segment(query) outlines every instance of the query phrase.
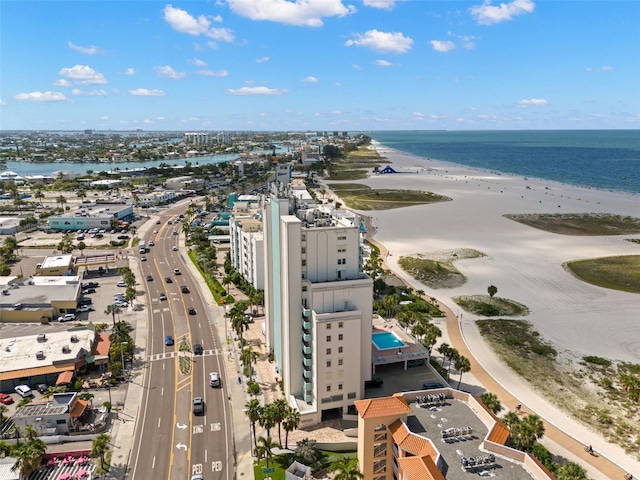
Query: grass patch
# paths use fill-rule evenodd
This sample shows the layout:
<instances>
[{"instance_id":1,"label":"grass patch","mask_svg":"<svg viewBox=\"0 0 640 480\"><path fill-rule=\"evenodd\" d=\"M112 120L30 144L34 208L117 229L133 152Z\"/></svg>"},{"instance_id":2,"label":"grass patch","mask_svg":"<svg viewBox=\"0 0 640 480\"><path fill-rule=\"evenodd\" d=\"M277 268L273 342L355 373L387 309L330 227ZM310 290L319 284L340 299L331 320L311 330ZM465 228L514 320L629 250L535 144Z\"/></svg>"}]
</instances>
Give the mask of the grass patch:
<instances>
[{"instance_id":1,"label":"grass patch","mask_svg":"<svg viewBox=\"0 0 640 480\"><path fill-rule=\"evenodd\" d=\"M633 293L640 293L640 255L626 255L574 261L565 263L563 266L575 276L581 280L600 287L618 290Z\"/></svg>"},{"instance_id":2,"label":"grass patch","mask_svg":"<svg viewBox=\"0 0 640 480\"><path fill-rule=\"evenodd\" d=\"M524 305L512 300L500 297L494 297L492 298L488 295L472 295L468 296L460 296L452 298L456 304L468 312L489 317L502 316L524 316L529 314L529 309Z\"/></svg>"},{"instance_id":3,"label":"grass patch","mask_svg":"<svg viewBox=\"0 0 640 480\"><path fill-rule=\"evenodd\" d=\"M381 158L377 151L369 149L365 146L361 146L356 150L348 152L344 157L332 160L328 168L329 175L326 180L343 181L356 180L368 177L370 172L376 167L380 167L380 162Z\"/></svg>"},{"instance_id":4,"label":"grass patch","mask_svg":"<svg viewBox=\"0 0 640 480\"><path fill-rule=\"evenodd\" d=\"M233 303L233 297L230 296L226 296L226 291L216 278L208 273L203 271L197 260L197 252L194 250L189 250L188 255L191 260L198 270L204 279L218 305Z\"/></svg>"},{"instance_id":5,"label":"grass patch","mask_svg":"<svg viewBox=\"0 0 640 480\"><path fill-rule=\"evenodd\" d=\"M427 255L423 254L417 254L409 256L402 256L399 260L399 266L417 280L431 288L454 288L463 285L467 279L453 264L455 260L484 257L484 253L471 249L459 249L432 253Z\"/></svg>"},{"instance_id":6,"label":"grass patch","mask_svg":"<svg viewBox=\"0 0 640 480\"><path fill-rule=\"evenodd\" d=\"M406 190L380 189L376 190L372 189L366 185L354 183L342 184L334 184L332 183L327 186L336 193L345 203L350 208L358 210L385 210L417 205L433 203L452 200L450 198L429 192Z\"/></svg>"},{"instance_id":7,"label":"grass patch","mask_svg":"<svg viewBox=\"0 0 640 480\"><path fill-rule=\"evenodd\" d=\"M505 214L504 217L538 229L557 234L583 236L616 235L640 234L640 218L610 214L592 214L584 213L582 214Z\"/></svg>"},{"instance_id":8,"label":"grass patch","mask_svg":"<svg viewBox=\"0 0 640 480\"><path fill-rule=\"evenodd\" d=\"M501 360L549 401L586 426L595 430L610 442L620 445L627 453L636 459L640 458L640 413L638 398L633 398L634 392L625 387L625 380L640 373L640 365L623 362L616 363L604 358L593 356L580 357L576 364L567 355L559 356L552 345L542 340L530 322L518 320L477 320L478 330Z\"/></svg>"}]
</instances>

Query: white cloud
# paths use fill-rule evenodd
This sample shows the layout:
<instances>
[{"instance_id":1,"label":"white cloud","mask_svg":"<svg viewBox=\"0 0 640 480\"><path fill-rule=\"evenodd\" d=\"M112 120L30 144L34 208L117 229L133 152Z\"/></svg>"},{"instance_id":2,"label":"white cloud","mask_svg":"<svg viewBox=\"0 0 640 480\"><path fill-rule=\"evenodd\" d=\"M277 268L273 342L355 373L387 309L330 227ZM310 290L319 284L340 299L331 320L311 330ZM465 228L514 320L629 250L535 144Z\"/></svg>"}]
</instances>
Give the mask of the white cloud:
<instances>
[{"instance_id":1,"label":"white cloud","mask_svg":"<svg viewBox=\"0 0 640 480\"><path fill-rule=\"evenodd\" d=\"M425 114L424 114L420 112L413 112L412 114L413 118L418 120L422 120L425 118Z\"/></svg>"},{"instance_id":2,"label":"white cloud","mask_svg":"<svg viewBox=\"0 0 640 480\"><path fill-rule=\"evenodd\" d=\"M477 23L483 25L491 25L511 20L516 16L531 13L535 7L535 3L531 0L516 0L506 3L502 3L498 6L491 5L491 0L485 0L482 5L472 7L469 9L472 16L475 17Z\"/></svg>"},{"instance_id":3,"label":"white cloud","mask_svg":"<svg viewBox=\"0 0 640 480\"><path fill-rule=\"evenodd\" d=\"M143 88L133 90L129 90L129 94L136 96L163 96L167 94L164 91L155 89L156 90L151 90Z\"/></svg>"},{"instance_id":4,"label":"white cloud","mask_svg":"<svg viewBox=\"0 0 640 480\"><path fill-rule=\"evenodd\" d=\"M164 19L174 30L196 36L202 35L217 40L228 42L234 41L234 35L230 29L218 27L213 27L211 24L212 21L218 21L220 17L214 17L201 15L196 18L184 10L172 7L172 5L166 5L164 9Z\"/></svg>"},{"instance_id":5,"label":"white cloud","mask_svg":"<svg viewBox=\"0 0 640 480\"><path fill-rule=\"evenodd\" d=\"M233 12L240 16L254 20L264 20L299 26L319 27L323 25L322 18L337 16L342 17L355 13L356 9L351 5L344 6L341 0L298 0L294 1L282 0L227 0L227 4Z\"/></svg>"},{"instance_id":6,"label":"white cloud","mask_svg":"<svg viewBox=\"0 0 640 480\"><path fill-rule=\"evenodd\" d=\"M107 116L103 116L99 118L101 119L99 120L105 121L109 120L109 117Z\"/></svg>"},{"instance_id":7,"label":"white cloud","mask_svg":"<svg viewBox=\"0 0 640 480\"><path fill-rule=\"evenodd\" d=\"M60 92L56 92L46 91L44 92L36 91L34 92L24 93L20 93L14 96L14 99L24 101L31 101L40 103L49 102L67 101L66 96Z\"/></svg>"},{"instance_id":8,"label":"white cloud","mask_svg":"<svg viewBox=\"0 0 640 480\"><path fill-rule=\"evenodd\" d=\"M367 31L363 34L353 34L355 39L346 41L345 46L358 46L365 47L380 53L404 53L410 50L413 43L413 40L399 32L390 33L386 32L381 32L375 29Z\"/></svg>"},{"instance_id":9,"label":"white cloud","mask_svg":"<svg viewBox=\"0 0 640 480\"><path fill-rule=\"evenodd\" d=\"M532 98L530 99L525 99L518 101L518 105L524 108L531 106L545 106L549 104L549 102L545 99L540 99Z\"/></svg>"},{"instance_id":10,"label":"white cloud","mask_svg":"<svg viewBox=\"0 0 640 480\"><path fill-rule=\"evenodd\" d=\"M74 50L84 54L91 55L100 54L104 53L104 51L98 47L92 45L88 47L84 47L76 45L70 41L69 40L68 45L69 47Z\"/></svg>"},{"instance_id":11,"label":"white cloud","mask_svg":"<svg viewBox=\"0 0 640 480\"><path fill-rule=\"evenodd\" d=\"M334 82L334 86L339 87L343 86L342 85L342 83L340 82Z\"/></svg>"},{"instance_id":12,"label":"white cloud","mask_svg":"<svg viewBox=\"0 0 640 480\"><path fill-rule=\"evenodd\" d=\"M146 119L142 122L145 124L153 124L154 122L154 121L150 119Z\"/></svg>"},{"instance_id":13,"label":"white cloud","mask_svg":"<svg viewBox=\"0 0 640 480\"><path fill-rule=\"evenodd\" d=\"M159 66L153 67L159 77L164 78L168 78L176 80L183 78L186 74L183 72L179 72L175 70L170 66Z\"/></svg>"},{"instance_id":14,"label":"white cloud","mask_svg":"<svg viewBox=\"0 0 640 480\"><path fill-rule=\"evenodd\" d=\"M72 85L68 80L64 79L58 79L52 84L55 86L64 87L68 87Z\"/></svg>"},{"instance_id":15,"label":"white cloud","mask_svg":"<svg viewBox=\"0 0 640 480\"><path fill-rule=\"evenodd\" d=\"M0 97L0 106L6 106L7 104L7 102L6 102L2 99Z\"/></svg>"},{"instance_id":16,"label":"white cloud","mask_svg":"<svg viewBox=\"0 0 640 480\"><path fill-rule=\"evenodd\" d=\"M225 77L229 75L229 72L226 70L215 71L211 70L199 70L194 73L204 76L217 77Z\"/></svg>"},{"instance_id":17,"label":"white cloud","mask_svg":"<svg viewBox=\"0 0 640 480\"><path fill-rule=\"evenodd\" d=\"M377 60L373 63L377 66L382 67L390 67L394 66L394 64L386 60L385 60L379 59L381 60Z\"/></svg>"},{"instance_id":18,"label":"white cloud","mask_svg":"<svg viewBox=\"0 0 640 480\"><path fill-rule=\"evenodd\" d=\"M127 69L124 73L124 75L134 75L135 73L135 72L134 68L127 68Z\"/></svg>"},{"instance_id":19,"label":"white cloud","mask_svg":"<svg viewBox=\"0 0 640 480\"><path fill-rule=\"evenodd\" d=\"M592 67L586 67L585 71L587 72L594 73L599 73L607 71L612 71L613 69L613 67L609 66L603 66L601 67L594 68Z\"/></svg>"},{"instance_id":20,"label":"white cloud","mask_svg":"<svg viewBox=\"0 0 640 480\"><path fill-rule=\"evenodd\" d=\"M433 49L439 52L447 52L454 49L456 47L454 42L448 40L444 41L434 40L429 41L429 42L432 46Z\"/></svg>"},{"instance_id":21,"label":"white cloud","mask_svg":"<svg viewBox=\"0 0 640 480\"><path fill-rule=\"evenodd\" d=\"M463 48L468 49L474 49L475 47L475 41L473 41L477 38L473 36L462 36L460 37L463 43Z\"/></svg>"},{"instance_id":22,"label":"white cloud","mask_svg":"<svg viewBox=\"0 0 640 480\"><path fill-rule=\"evenodd\" d=\"M74 95L79 96L106 96L107 92L106 91L102 89L90 91L86 91L78 89L74 89L70 92Z\"/></svg>"},{"instance_id":23,"label":"white cloud","mask_svg":"<svg viewBox=\"0 0 640 480\"><path fill-rule=\"evenodd\" d=\"M356 64L353 64L352 67L353 69L358 70L363 70L363 69L360 65Z\"/></svg>"},{"instance_id":24,"label":"white cloud","mask_svg":"<svg viewBox=\"0 0 640 480\"><path fill-rule=\"evenodd\" d=\"M81 85L87 85L104 84L108 83L103 74L95 71L90 67L86 65L76 65L73 67L68 67L62 68L59 72L59 74L71 80L74 84Z\"/></svg>"},{"instance_id":25,"label":"white cloud","mask_svg":"<svg viewBox=\"0 0 640 480\"><path fill-rule=\"evenodd\" d=\"M262 95L277 96L282 95L289 92L284 89L271 89L267 87L261 86L259 87L242 87L238 89L228 89L227 92L232 95L246 96L249 95Z\"/></svg>"},{"instance_id":26,"label":"white cloud","mask_svg":"<svg viewBox=\"0 0 640 480\"><path fill-rule=\"evenodd\" d=\"M207 66L207 63L197 58L193 58L195 59L189 59L188 62L195 66L202 67Z\"/></svg>"},{"instance_id":27,"label":"white cloud","mask_svg":"<svg viewBox=\"0 0 640 480\"><path fill-rule=\"evenodd\" d=\"M313 83L317 83L319 81L318 78L311 76L309 76L304 79L303 78L303 82Z\"/></svg>"},{"instance_id":28,"label":"white cloud","mask_svg":"<svg viewBox=\"0 0 640 480\"><path fill-rule=\"evenodd\" d=\"M395 7L396 1L403 1L401 0L364 0L363 5L368 7L381 9L386 10L391 10Z\"/></svg>"},{"instance_id":29,"label":"white cloud","mask_svg":"<svg viewBox=\"0 0 640 480\"><path fill-rule=\"evenodd\" d=\"M271 59L267 56L263 57L262 58L256 59L256 63L265 63L269 61Z\"/></svg>"}]
</instances>

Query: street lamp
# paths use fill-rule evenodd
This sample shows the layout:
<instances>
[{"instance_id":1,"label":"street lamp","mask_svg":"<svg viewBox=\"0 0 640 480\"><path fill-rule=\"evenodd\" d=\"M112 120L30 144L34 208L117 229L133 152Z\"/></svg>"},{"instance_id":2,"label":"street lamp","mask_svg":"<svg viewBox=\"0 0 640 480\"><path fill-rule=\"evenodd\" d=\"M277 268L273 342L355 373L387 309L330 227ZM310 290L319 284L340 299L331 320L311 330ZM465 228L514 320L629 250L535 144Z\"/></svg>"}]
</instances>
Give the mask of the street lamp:
<instances>
[{"instance_id":1,"label":"street lamp","mask_svg":"<svg viewBox=\"0 0 640 480\"><path fill-rule=\"evenodd\" d=\"M125 341L120 343L121 347L121 357L123 376L125 372L124 353L124 348L123 346L128 344L129 343Z\"/></svg>"}]
</instances>

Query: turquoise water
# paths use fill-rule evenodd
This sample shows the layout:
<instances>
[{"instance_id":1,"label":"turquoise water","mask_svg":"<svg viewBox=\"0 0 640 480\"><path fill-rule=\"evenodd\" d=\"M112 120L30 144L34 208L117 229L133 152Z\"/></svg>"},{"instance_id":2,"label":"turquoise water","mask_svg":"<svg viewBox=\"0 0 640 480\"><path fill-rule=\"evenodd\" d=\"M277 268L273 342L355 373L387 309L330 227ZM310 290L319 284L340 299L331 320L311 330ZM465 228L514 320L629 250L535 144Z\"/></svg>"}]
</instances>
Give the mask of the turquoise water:
<instances>
[{"instance_id":1,"label":"turquoise water","mask_svg":"<svg viewBox=\"0 0 640 480\"><path fill-rule=\"evenodd\" d=\"M482 169L550 180L573 185L634 193L640 193L640 130L572 130L568 131L383 131L366 133L373 139L388 147L418 156Z\"/></svg>"},{"instance_id":2,"label":"turquoise water","mask_svg":"<svg viewBox=\"0 0 640 480\"><path fill-rule=\"evenodd\" d=\"M383 351L381 350L397 349L405 346L404 342L399 339L391 332L381 332L372 334L372 340L378 350Z\"/></svg>"}]
</instances>

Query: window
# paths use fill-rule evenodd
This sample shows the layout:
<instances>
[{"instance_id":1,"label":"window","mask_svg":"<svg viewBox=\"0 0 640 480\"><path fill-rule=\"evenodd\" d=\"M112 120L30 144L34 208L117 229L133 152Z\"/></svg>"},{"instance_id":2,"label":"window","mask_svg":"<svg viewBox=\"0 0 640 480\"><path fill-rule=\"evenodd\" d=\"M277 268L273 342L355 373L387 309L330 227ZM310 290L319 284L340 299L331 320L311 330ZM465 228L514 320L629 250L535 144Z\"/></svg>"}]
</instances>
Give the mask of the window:
<instances>
[{"instance_id":1,"label":"window","mask_svg":"<svg viewBox=\"0 0 640 480\"><path fill-rule=\"evenodd\" d=\"M337 239L339 241L346 241L347 238L346 235L340 235L342 236L338 236Z\"/></svg>"},{"instance_id":2,"label":"window","mask_svg":"<svg viewBox=\"0 0 640 480\"><path fill-rule=\"evenodd\" d=\"M307 286L305 285L303 286L302 287L302 292L307 292Z\"/></svg>"},{"instance_id":3,"label":"window","mask_svg":"<svg viewBox=\"0 0 640 480\"><path fill-rule=\"evenodd\" d=\"M301 252L302 254L306 254L306 248L304 247L302 247Z\"/></svg>"},{"instance_id":4,"label":"window","mask_svg":"<svg viewBox=\"0 0 640 480\"><path fill-rule=\"evenodd\" d=\"M339 322L338 324L338 328L343 328L344 324L343 322Z\"/></svg>"},{"instance_id":5,"label":"window","mask_svg":"<svg viewBox=\"0 0 640 480\"><path fill-rule=\"evenodd\" d=\"M343 388L343 384L341 383L339 384L338 385L338 390L342 390Z\"/></svg>"},{"instance_id":6,"label":"window","mask_svg":"<svg viewBox=\"0 0 640 480\"><path fill-rule=\"evenodd\" d=\"M338 353L343 353L343 347L339 346L341 347L338 347Z\"/></svg>"},{"instance_id":7,"label":"window","mask_svg":"<svg viewBox=\"0 0 640 480\"><path fill-rule=\"evenodd\" d=\"M327 368L331 368L332 364L331 360L327 360L326 362L326 366Z\"/></svg>"},{"instance_id":8,"label":"window","mask_svg":"<svg viewBox=\"0 0 640 480\"><path fill-rule=\"evenodd\" d=\"M338 362L339 366L342 366L343 364L343 359L339 359Z\"/></svg>"},{"instance_id":9,"label":"window","mask_svg":"<svg viewBox=\"0 0 640 480\"><path fill-rule=\"evenodd\" d=\"M306 260L304 259L302 259L301 263L302 267L305 267L306 265Z\"/></svg>"},{"instance_id":10,"label":"window","mask_svg":"<svg viewBox=\"0 0 640 480\"><path fill-rule=\"evenodd\" d=\"M326 341L329 342L331 342L331 336L329 335L326 336Z\"/></svg>"},{"instance_id":11,"label":"window","mask_svg":"<svg viewBox=\"0 0 640 480\"><path fill-rule=\"evenodd\" d=\"M339 334L339 338L338 336L339 341L342 341L343 339L343 334Z\"/></svg>"},{"instance_id":12,"label":"window","mask_svg":"<svg viewBox=\"0 0 640 480\"><path fill-rule=\"evenodd\" d=\"M346 265L346 259L342 258L340 259L338 259L338 265Z\"/></svg>"},{"instance_id":13,"label":"window","mask_svg":"<svg viewBox=\"0 0 640 480\"><path fill-rule=\"evenodd\" d=\"M331 348L327 348L326 350L326 354L329 355L331 355Z\"/></svg>"},{"instance_id":14,"label":"window","mask_svg":"<svg viewBox=\"0 0 640 480\"><path fill-rule=\"evenodd\" d=\"M346 248L338 248L338 253L344 253L346 252Z\"/></svg>"},{"instance_id":15,"label":"window","mask_svg":"<svg viewBox=\"0 0 640 480\"><path fill-rule=\"evenodd\" d=\"M301 237L301 241L306 241L306 234L302 234Z\"/></svg>"},{"instance_id":16,"label":"window","mask_svg":"<svg viewBox=\"0 0 640 480\"><path fill-rule=\"evenodd\" d=\"M331 330L332 325L331 323L327 323L326 326L327 330Z\"/></svg>"},{"instance_id":17,"label":"window","mask_svg":"<svg viewBox=\"0 0 640 480\"><path fill-rule=\"evenodd\" d=\"M327 385L326 390L328 392L332 391L331 390L331 385Z\"/></svg>"}]
</instances>

